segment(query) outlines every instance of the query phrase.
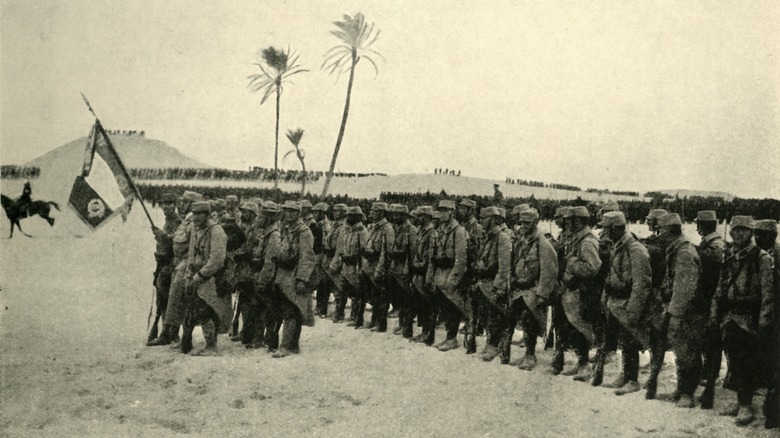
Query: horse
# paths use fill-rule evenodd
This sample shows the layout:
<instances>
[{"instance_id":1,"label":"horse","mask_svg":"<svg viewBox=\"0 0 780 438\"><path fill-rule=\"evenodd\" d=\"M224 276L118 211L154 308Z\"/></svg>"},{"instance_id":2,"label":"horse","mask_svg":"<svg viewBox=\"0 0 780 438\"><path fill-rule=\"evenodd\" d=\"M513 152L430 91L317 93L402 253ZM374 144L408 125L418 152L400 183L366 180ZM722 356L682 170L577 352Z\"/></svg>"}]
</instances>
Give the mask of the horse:
<instances>
[{"instance_id":1,"label":"horse","mask_svg":"<svg viewBox=\"0 0 780 438\"><path fill-rule=\"evenodd\" d=\"M11 229L9 239L13 237L14 226L18 227L20 232L28 237L33 237L22 231L19 220L26 218L31 217L37 214L48 222L50 226L53 226L55 219L49 216L52 205L60 212L60 209L57 203L52 201L35 200L28 203L20 208L15 201L5 195L1 195L2 206L5 211L8 218L11 223Z\"/></svg>"}]
</instances>

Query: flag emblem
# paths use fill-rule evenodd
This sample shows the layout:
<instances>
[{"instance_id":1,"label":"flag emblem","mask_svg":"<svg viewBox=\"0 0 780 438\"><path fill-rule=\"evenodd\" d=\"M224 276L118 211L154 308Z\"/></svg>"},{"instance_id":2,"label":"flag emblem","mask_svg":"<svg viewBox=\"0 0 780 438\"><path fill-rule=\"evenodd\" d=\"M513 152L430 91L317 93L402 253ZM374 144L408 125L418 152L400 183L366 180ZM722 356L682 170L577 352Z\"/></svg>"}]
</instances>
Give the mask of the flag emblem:
<instances>
[{"instance_id":1,"label":"flag emblem","mask_svg":"<svg viewBox=\"0 0 780 438\"><path fill-rule=\"evenodd\" d=\"M93 230L104 224L118 213L128 210L135 196L131 180L120 160L106 133L97 120L91 130L85 151L85 158L81 175L77 176L71 191L69 203L81 220Z\"/></svg>"}]
</instances>

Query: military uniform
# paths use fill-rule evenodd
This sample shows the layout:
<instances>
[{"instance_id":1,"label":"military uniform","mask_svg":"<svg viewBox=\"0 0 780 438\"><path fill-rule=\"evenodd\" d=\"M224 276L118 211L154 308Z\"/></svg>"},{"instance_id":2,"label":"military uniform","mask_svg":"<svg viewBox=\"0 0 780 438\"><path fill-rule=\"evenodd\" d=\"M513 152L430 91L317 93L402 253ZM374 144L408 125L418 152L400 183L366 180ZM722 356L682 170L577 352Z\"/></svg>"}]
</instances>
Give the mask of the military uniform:
<instances>
[{"instance_id":1,"label":"military uniform","mask_svg":"<svg viewBox=\"0 0 780 438\"><path fill-rule=\"evenodd\" d=\"M217 333L227 333L231 314L230 295L221 295L218 291L215 278L224 265L227 246L227 237L221 227L210 219L205 222L203 227L193 226L188 252L187 273L190 283L187 298L187 312L184 324L184 332L182 340L182 352L188 352L192 347L192 331L195 325L201 325L206 343L206 348L201 353L208 351L216 353ZM209 208L206 202L198 202L193 205L193 213L208 212ZM191 283L197 279L200 283L197 288Z\"/></svg>"},{"instance_id":2,"label":"military uniform","mask_svg":"<svg viewBox=\"0 0 780 438\"><path fill-rule=\"evenodd\" d=\"M763 411L765 418L765 428L780 428L780 245L777 241L777 221L770 219L756 221L755 225L756 241L772 258L774 263L773 278L773 291L774 313L770 327L764 329L761 338L761 360L762 376L766 381L768 390L764 402Z\"/></svg>"},{"instance_id":3,"label":"military uniform","mask_svg":"<svg viewBox=\"0 0 780 438\"><path fill-rule=\"evenodd\" d=\"M348 298L343 288L344 277L341 274L343 263L341 259L346 243L346 239L350 229L346 222L346 216L344 218L333 222L331 230L326 236L323 244L325 253L327 257L323 259L323 267L334 286L334 298L335 306L333 318L334 323L343 321L347 298ZM348 207L343 204L337 204L334 209L338 208L346 213Z\"/></svg>"},{"instance_id":4,"label":"military uniform","mask_svg":"<svg viewBox=\"0 0 780 438\"><path fill-rule=\"evenodd\" d=\"M388 251L388 256L390 260L389 268L390 282L388 289L390 301L395 308L399 309L399 322L398 333L409 339L413 336L414 313L412 304L414 297L410 288L412 255L418 236L418 229L408 219L408 207L398 204L389 205L390 212L394 214L403 215L403 221L399 224L394 224L394 237L393 242Z\"/></svg>"},{"instance_id":5,"label":"military uniform","mask_svg":"<svg viewBox=\"0 0 780 438\"><path fill-rule=\"evenodd\" d=\"M258 338L258 327L261 323L260 307L254 285L251 263L253 256L254 248L257 244L259 230L257 218L251 221L245 220L241 221L240 227L245 237L244 244L232 253L235 264L236 295L237 293L236 314L241 314L243 323L239 337L243 345L258 346L262 343L262 333ZM259 211L257 204L246 202L240 208L245 212L241 216L248 217L252 212L256 218Z\"/></svg>"},{"instance_id":6,"label":"military uniform","mask_svg":"<svg viewBox=\"0 0 780 438\"><path fill-rule=\"evenodd\" d=\"M314 238L313 247L316 259L316 275L313 280L315 282L316 294L316 306L315 313L322 318L326 318L328 311L328 304L331 292L333 288L333 284L325 268L324 261L330 262L330 258L325 250L325 244L326 238L332 227L331 221L325 215L323 218L315 223L312 229ZM313 209L324 213L328 210L328 205L324 203L318 203Z\"/></svg>"},{"instance_id":7,"label":"military uniform","mask_svg":"<svg viewBox=\"0 0 780 438\"><path fill-rule=\"evenodd\" d=\"M365 328L372 328L376 326L376 331L383 332L387 330L387 315L389 307L389 298L387 293L389 260L388 251L394 243L395 237L394 229L385 217L372 224L368 231L369 235L363 252L362 269L361 275L365 276L368 289L366 298L372 305L371 323ZM387 211L387 204L380 202L375 202L372 206L372 210Z\"/></svg>"},{"instance_id":8,"label":"military uniform","mask_svg":"<svg viewBox=\"0 0 780 438\"><path fill-rule=\"evenodd\" d=\"M281 297L277 296L274 289L274 282L276 270L275 260L280 249L281 241L281 233L277 219L270 221L266 219L263 228L258 230L255 235L256 242L253 246L252 261L252 272L254 287L259 308L260 317L253 343L258 344L261 338L267 346L269 351L276 351L279 346L278 333L281 327L282 319L279 310L281 306L279 302ZM279 207L271 201L266 201L263 205L263 214L279 213Z\"/></svg>"},{"instance_id":9,"label":"military uniform","mask_svg":"<svg viewBox=\"0 0 780 438\"><path fill-rule=\"evenodd\" d=\"M154 284L156 292L156 311L155 322L149 336L148 345L163 345L178 337L178 325L173 325L164 319L163 332L157 341L157 327L159 319L165 314L168 304L174 268L173 239L174 234L183 221L174 210L171 216L166 216L163 228L155 232L156 248L155 252L156 268L154 275ZM163 194L163 202L176 202L176 194Z\"/></svg>"},{"instance_id":10,"label":"military uniform","mask_svg":"<svg viewBox=\"0 0 780 438\"><path fill-rule=\"evenodd\" d=\"M617 242L613 242L610 255L610 266L605 280L604 295L608 317L613 318L618 325L618 332L622 353L622 369L617 381L607 386L614 388L623 388L618 394L638 391L639 357L639 350L650 347L651 332L649 319L651 315L652 300L650 259L646 248L629 232L625 232ZM613 211L604 213L601 224L605 227L626 227L626 219L622 212ZM604 361L607 349L603 346L597 355L596 377L600 379L603 371Z\"/></svg>"},{"instance_id":11,"label":"military uniform","mask_svg":"<svg viewBox=\"0 0 780 438\"><path fill-rule=\"evenodd\" d=\"M502 348L509 348L511 337L506 335L513 330L515 323L508 318L510 303L508 296L511 265L511 242L507 234L502 232L500 226L496 225L487 231L476 258L475 265L473 273L476 281L475 300L479 300L487 315L486 324L487 336L485 350L481 356L484 361L492 360ZM486 218L498 216L498 210L494 207L487 207L481 211L481 217ZM509 357L502 357L502 361L507 362Z\"/></svg>"},{"instance_id":12,"label":"military uniform","mask_svg":"<svg viewBox=\"0 0 780 438\"><path fill-rule=\"evenodd\" d=\"M414 311L422 328L422 333L414 340L425 343L429 346L433 344L435 337L435 333L438 303L432 284L426 281L426 276L431 255L431 247L435 230L432 220L420 230L413 251L413 258L411 263L413 288L416 293L413 303ZM433 217L433 209L429 206L425 206L418 209L418 214L423 214Z\"/></svg>"},{"instance_id":13,"label":"military uniform","mask_svg":"<svg viewBox=\"0 0 780 438\"><path fill-rule=\"evenodd\" d=\"M275 357L283 357L291 353L300 353L299 340L303 324L313 327L314 323L311 294L313 288L311 283L312 275L316 264L316 260L313 249L313 236L309 227L304 224L302 220L298 220L292 223L288 223L282 228L280 248L275 260L277 269L274 284L286 300L282 300L281 313L283 320L283 334L279 351L275 353ZM282 208L300 211L300 204L288 200Z\"/></svg>"},{"instance_id":14,"label":"military uniform","mask_svg":"<svg viewBox=\"0 0 780 438\"><path fill-rule=\"evenodd\" d=\"M432 284L441 295L441 315L445 320L447 339L437 347L444 352L458 347L456 339L461 320L466 319L466 333L467 353L473 353L476 349L473 330L474 323L473 306L471 298L464 284L464 277L468 270L467 255L467 233L454 217L447 222L443 221L432 245L432 256L425 281ZM454 210L454 201L440 201L439 208Z\"/></svg>"},{"instance_id":15,"label":"military uniform","mask_svg":"<svg viewBox=\"0 0 780 438\"><path fill-rule=\"evenodd\" d=\"M363 213L360 207L351 207L347 214L355 220L354 224L345 226L348 229L344 237L343 248L331 263L331 272L341 272L342 280L342 289L343 293L338 303L337 310L342 316L346 305L346 299L350 298L352 302L350 319L353 321L349 324L358 328L363 326L365 305L364 291L368 286L361 275L362 255L369 237L368 231L362 222Z\"/></svg>"},{"instance_id":16,"label":"military uniform","mask_svg":"<svg viewBox=\"0 0 780 438\"><path fill-rule=\"evenodd\" d=\"M519 317L524 332L525 358L518 365L521 369L530 370L536 365L535 352L537 338L543 335L547 320L547 305L558 291L558 258L552 243L536 228L529 234L517 236L513 252L514 261L513 272L513 278L510 295L513 321L507 336L506 359L508 360L508 347L514 327L514 323ZM535 223L539 218L538 212L534 209L529 209L520 213L520 220Z\"/></svg>"},{"instance_id":17,"label":"military uniform","mask_svg":"<svg viewBox=\"0 0 780 438\"><path fill-rule=\"evenodd\" d=\"M595 343L598 327L600 323L601 311L599 307L602 286L599 276L602 262L599 256L599 241L587 225L579 231L572 233L566 259L566 266L563 278L563 283L565 287L561 301L568 321L576 328L578 334L573 334L573 340L578 356L578 370L584 378L589 376L589 370L584 366L589 362L588 354L589 346ZM585 207L574 207L568 213L570 217L589 218L589 213Z\"/></svg>"},{"instance_id":18,"label":"military uniform","mask_svg":"<svg viewBox=\"0 0 780 438\"><path fill-rule=\"evenodd\" d=\"M724 241L715 231L703 236L697 249L701 264L701 272L699 284L699 288L706 303L711 303L717 288L721 268L724 261L726 248ZM720 332L715 325L707 324L702 342L703 354L703 377L706 381L704 391L701 397L702 408L712 408L714 401L714 393L715 385L721 369L722 351ZM697 221L708 221L715 225L716 221L715 211L699 211L697 215Z\"/></svg>"},{"instance_id":19,"label":"military uniform","mask_svg":"<svg viewBox=\"0 0 780 438\"><path fill-rule=\"evenodd\" d=\"M168 301L164 318L167 324L173 325L178 333L178 327L183 324L185 315L185 298L187 275L187 265L189 248L193 225L191 213L186 215L174 233L172 238L173 260L174 269ZM190 193L192 193L192 199L199 199L199 195L193 193L195 192L185 192L185 197Z\"/></svg>"},{"instance_id":20,"label":"military uniform","mask_svg":"<svg viewBox=\"0 0 780 438\"><path fill-rule=\"evenodd\" d=\"M760 373L758 367L759 361L760 334L770 328L774 317L773 274L773 261L770 255L750 241L744 248L733 248L733 253L725 260L721 273L720 283L712 303L711 318L718 322L721 330L723 347L729 360L729 365L736 388L739 407L737 421L741 426L753 420L752 403L753 393L757 386ZM750 216L734 216L731 221L732 233L739 227L753 229L754 223Z\"/></svg>"}]
</instances>

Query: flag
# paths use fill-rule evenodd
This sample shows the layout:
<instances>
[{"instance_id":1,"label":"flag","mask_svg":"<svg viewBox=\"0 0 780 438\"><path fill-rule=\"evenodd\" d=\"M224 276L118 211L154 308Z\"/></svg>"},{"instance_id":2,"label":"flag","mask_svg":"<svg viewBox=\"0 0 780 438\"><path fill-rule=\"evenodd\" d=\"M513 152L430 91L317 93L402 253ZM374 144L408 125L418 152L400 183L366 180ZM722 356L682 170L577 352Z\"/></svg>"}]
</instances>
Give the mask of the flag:
<instances>
[{"instance_id":1,"label":"flag","mask_svg":"<svg viewBox=\"0 0 780 438\"><path fill-rule=\"evenodd\" d=\"M132 181L100 123L96 121L91 130L86 147L83 167L81 175L77 176L73 185L69 199L69 203L83 222L93 230L104 224L116 215L130 208L135 194Z\"/></svg>"}]
</instances>

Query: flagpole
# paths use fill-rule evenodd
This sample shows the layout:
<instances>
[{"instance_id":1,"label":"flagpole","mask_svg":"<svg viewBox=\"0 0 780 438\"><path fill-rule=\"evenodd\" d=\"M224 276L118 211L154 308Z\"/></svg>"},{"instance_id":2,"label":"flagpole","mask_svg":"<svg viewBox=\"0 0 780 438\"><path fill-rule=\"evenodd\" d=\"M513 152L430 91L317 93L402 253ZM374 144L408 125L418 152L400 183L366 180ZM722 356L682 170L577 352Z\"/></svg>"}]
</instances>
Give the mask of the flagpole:
<instances>
[{"instance_id":1,"label":"flagpole","mask_svg":"<svg viewBox=\"0 0 780 438\"><path fill-rule=\"evenodd\" d=\"M100 131L107 140L107 146L115 156L117 163L127 177L129 184L135 193L140 203L151 226L156 229L156 227L144 202L139 190L135 184L130 174L124 165L118 153L114 147L108 135L103 128L98 117L94 111L85 95L82 92L81 95L90 112L95 117L97 126Z\"/></svg>"}]
</instances>

